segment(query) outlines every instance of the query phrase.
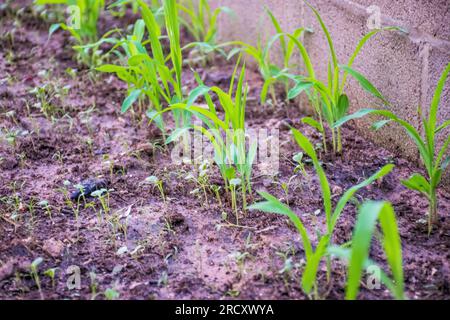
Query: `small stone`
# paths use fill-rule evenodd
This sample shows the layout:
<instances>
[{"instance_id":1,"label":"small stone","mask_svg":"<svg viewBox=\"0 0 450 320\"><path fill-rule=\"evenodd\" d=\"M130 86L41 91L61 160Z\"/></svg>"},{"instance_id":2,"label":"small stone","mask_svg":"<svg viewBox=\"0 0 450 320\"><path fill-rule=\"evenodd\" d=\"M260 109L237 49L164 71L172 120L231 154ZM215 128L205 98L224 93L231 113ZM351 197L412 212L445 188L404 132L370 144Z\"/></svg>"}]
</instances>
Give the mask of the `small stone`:
<instances>
[{"instance_id":1,"label":"small stone","mask_svg":"<svg viewBox=\"0 0 450 320\"><path fill-rule=\"evenodd\" d=\"M44 241L43 249L54 258L56 258L60 256L62 251L64 248L64 244L62 241L52 238Z\"/></svg>"}]
</instances>

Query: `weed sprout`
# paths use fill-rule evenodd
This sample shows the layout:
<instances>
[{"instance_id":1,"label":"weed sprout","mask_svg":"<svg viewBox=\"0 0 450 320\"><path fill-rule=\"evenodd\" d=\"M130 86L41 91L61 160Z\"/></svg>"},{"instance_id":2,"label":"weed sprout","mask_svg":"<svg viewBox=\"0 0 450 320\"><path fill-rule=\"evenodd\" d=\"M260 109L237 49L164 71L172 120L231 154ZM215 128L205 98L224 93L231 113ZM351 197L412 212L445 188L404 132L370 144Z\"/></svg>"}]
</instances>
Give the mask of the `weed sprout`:
<instances>
[{"instance_id":1,"label":"weed sprout","mask_svg":"<svg viewBox=\"0 0 450 320\"><path fill-rule=\"evenodd\" d=\"M145 183L150 184L157 188L158 188L164 203L166 203L166 199L163 187L163 182L158 177L153 175L148 177L144 180Z\"/></svg>"},{"instance_id":2,"label":"weed sprout","mask_svg":"<svg viewBox=\"0 0 450 320\"><path fill-rule=\"evenodd\" d=\"M30 268L30 274L35 283L38 288L41 299L42 301L44 298L42 290L39 274L39 265L43 262L43 258L39 257L38 257L31 263Z\"/></svg>"}]
</instances>

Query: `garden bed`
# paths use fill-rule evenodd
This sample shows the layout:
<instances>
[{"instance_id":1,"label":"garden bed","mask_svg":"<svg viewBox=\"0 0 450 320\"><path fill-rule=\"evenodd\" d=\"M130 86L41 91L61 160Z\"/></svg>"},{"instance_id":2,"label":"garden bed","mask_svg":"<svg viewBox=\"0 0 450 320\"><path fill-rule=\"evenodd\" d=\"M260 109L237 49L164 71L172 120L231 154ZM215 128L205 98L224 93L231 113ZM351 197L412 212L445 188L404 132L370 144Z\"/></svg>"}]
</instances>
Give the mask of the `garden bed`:
<instances>
[{"instance_id":1,"label":"garden bed","mask_svg":"<svg viewBox=\"0 0 450 320\"><path fill-rule=\"evenodd\" d=\"M124 299L307 299L300 286L301 270L305 255L298 233L285 216L247 210L236 227L229 200L223 192L221 206L213 193L207 194L207 202L201 193L192 193L198 186L185 179L196 167L190 164L174 165L171 159L171 147L163 147L159 130L129 113L121 114L120 107L127 89L116 77L105 74L91 74L73 62L69 36L58 32L48 39L49 26L26 10L17 19L3 10L0 17L0 128L18 133L12 144L2 140L0 147L0 197L7 200L0 204L0 299L40 299L40 294L35 281L29 274L29 264L40 256L44 262L39 266L42 295L47 299L91 299L93 282L99 294L111 288ZM350 122L343 127L343 152L340 156L320 153L322 164L330 182L334 200L350 187L366 178L388 163L395 163L395 170L380 181L358 192L357 200L388 200L394 205L403 248L406 295L412 299L450 299L450 194L444 189L439 190L440 223L428 237L425 213L428 205L424 198L402 186L400 181L421 170L414 164L362 138ZM255 169L253 183L253 200L260 199L255 190L268 191L286 203L301 217L312 235L324 222L319 182L311 164L306 163L307 178L299 175L291 181L288 195L279 185L294 176L293 156L300 151L289 130L289 125L294 126L316 143L322 142L317 133L299 121L303 115L296 104L271 106L258 104L263 81L257 71L248 70L246 79L250 88L246 119L250 128L278 128L280 133L280 172L276 177L263 176ZM64 201L64 180L72 183L66 188L72 193L73 185L89 179L102 179L111 190L109 208L122 221L128 217L126 239L123 233L112 234L111 224L99 224L96 213L101 204L94 199L95 208L81 208L78 219ZM33 106L38 100L29 90L50 83L58 90L68 90L67 95L55 101L60 109L52 122ZM324 266L319 269L320 296L329 299L342 299L344 295L346 268L341 262L335 261L331 281L327 281ZM217 57L214 65L196 69L208 85L227 85L235 65ZM340 219L332 242L342 243L351 239L356 213L355 204L349 204ZM81 288L72 290L67 287L68 268L74 265L81 269ZM362 289L359 297L363 299L385 299L391 296L383 286L377 290ZM141 183L152 174L162 180L166 203L162 198L158 189ZM374 245L370 256L382 265L385 258L380 246ZM210 181L218 185L223 184L218 170L212 165L208 173ZM182 83L189 88L195 87L195 78L186 67ZM57 267L54 285L43 271ZM39 203L46 200L51 208L51 216ZM111 21L105 18L103 27L109 30ZM67 69L79 69L73 78ZM95 281L91 281L90 273L95 273Z\"/></svg>"}]
</instances>

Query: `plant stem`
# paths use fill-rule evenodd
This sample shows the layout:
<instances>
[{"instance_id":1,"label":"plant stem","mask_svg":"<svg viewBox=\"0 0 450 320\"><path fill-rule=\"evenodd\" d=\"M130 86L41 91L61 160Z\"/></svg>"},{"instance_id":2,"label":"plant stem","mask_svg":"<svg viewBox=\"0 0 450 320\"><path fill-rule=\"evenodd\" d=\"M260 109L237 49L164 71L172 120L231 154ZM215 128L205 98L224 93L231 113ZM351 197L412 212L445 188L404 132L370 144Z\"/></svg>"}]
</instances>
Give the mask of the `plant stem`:
<instances>
[{"instance_id":1,"label":"plant stem","mask_svg":"<svg viewBox=\"0 0 450 320\"><path fill-rule=\"evenodd\" d=\"M340 126L337 130L337 137L338 149L338 153L341 153L342 151L342 139L341 134L341 130Z\"/></svg>"},{"instance_id":2,"label":"plant stem","mask_svg":"<svg viewBox=\"0 0 450 320\"><path fill-rule=\"evenodd\" d=\"M436 190L432 190L430 195L429 204L429 208L428 227L428 235L430 235L434 224L436 224L438 219L437 214L437 199Z\"/></svg>"},{"instance_id":3,"label":"plant stem","mask_svg":"<svg viewBox=\"0 0 450 320\"><path fill-rule=\"evenodd\" d=\"M232 204L232 208L234 209L236 218L236 224L239 225L239 220L237 206L236 202L236 198L235 187L233 186L231 186L231 190Z\"/></svg>"}]
</instances>

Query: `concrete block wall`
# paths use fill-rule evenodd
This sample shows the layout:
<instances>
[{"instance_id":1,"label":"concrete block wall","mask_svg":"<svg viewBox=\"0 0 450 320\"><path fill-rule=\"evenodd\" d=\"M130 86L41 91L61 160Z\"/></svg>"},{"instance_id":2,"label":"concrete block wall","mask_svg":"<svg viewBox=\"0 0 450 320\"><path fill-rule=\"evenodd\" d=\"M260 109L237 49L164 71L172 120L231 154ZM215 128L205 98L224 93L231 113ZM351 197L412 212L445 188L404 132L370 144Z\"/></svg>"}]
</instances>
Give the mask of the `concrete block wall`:
<instances>
[{"instance_id":1,"label":"concrete block wall","mask_svg":"<svg viewBox=\"0 0 450 320\"><path fill-rule=\"evenodd\" d=\"M358 42L369 31L368 20L371 13L366 10L371 6L377 6L380 12L381 26L400 26L407 30L407 34L388 31L380 33L367 42L354 64L354 68L362 72L382 93L391 103L390 109L419 128L421 127L417 110L419 104L426 115L437 82L442 71L450 59L450 0L310 0L311 4L319 11L332 36L340 64L346 64ZM219 39L224 40L242 40L256 45L259 33L267 37L276 33L262 8L268 6L279 20L284 30L290 32L299 27L310 27L315 31L311 34L306 34L303 39L318 75L322 79L326 79L326 74L329 52L325 37L313 13L302 0L211 0L212 6L228 6L235 12L235 17L221 16L219 23ZM374 133L368 127L369 119L356 122L362 134L375 141L414 160L418 160L418 154L414 145L401 128L392 123L382 130ZM352 112L361 108L377 106L377 102L361 89L351 78L347 85L347 92L351 101ZM439 110L439 122L450 119L450 81L447 81ZM440 145L449 133L448 129L440 138ZM446 180L450 182L448 173Z\"/></svg>"}]
</instances>

